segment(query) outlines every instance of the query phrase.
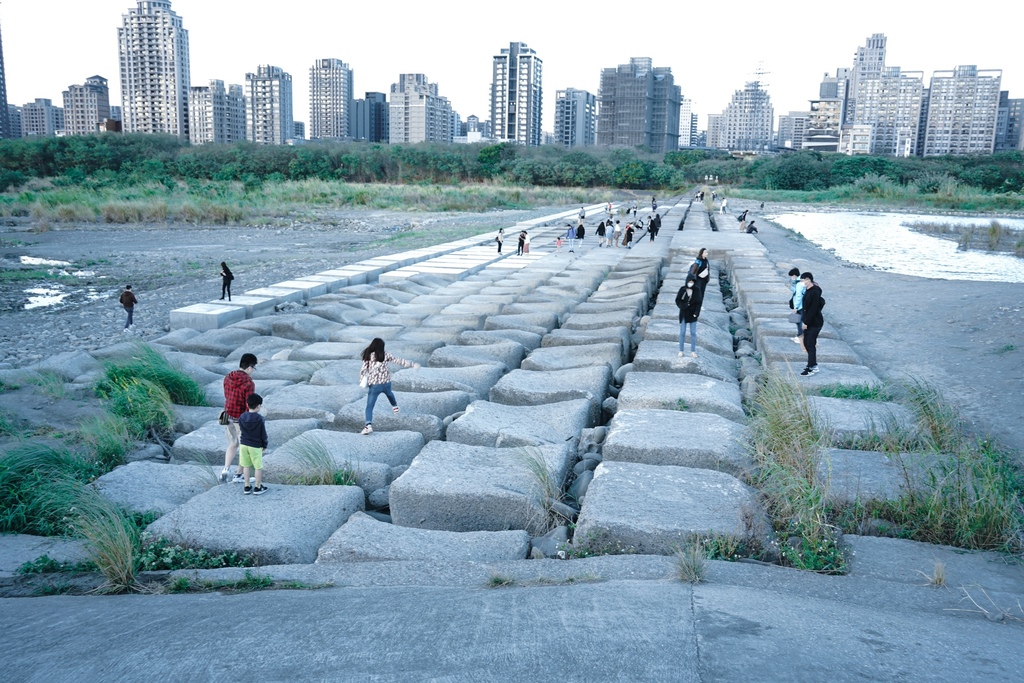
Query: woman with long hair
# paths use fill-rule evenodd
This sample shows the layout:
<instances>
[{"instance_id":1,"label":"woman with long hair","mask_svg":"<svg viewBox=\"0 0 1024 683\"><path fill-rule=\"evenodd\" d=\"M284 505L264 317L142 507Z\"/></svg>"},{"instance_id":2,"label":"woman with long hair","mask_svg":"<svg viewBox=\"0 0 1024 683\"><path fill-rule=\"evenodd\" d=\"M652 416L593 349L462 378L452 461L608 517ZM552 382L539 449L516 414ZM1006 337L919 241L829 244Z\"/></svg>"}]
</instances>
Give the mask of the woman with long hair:
<instances>
[{"instance_id":1,"label":"woman with long hair","mask_svg":"<svg viewBox=\"0 0 1024 683\"><path fill-rule=\"evenodd\" d=\"M231 301L231 282L234 278L233 274L225 262L221 262L220 267L221 269L220 274L222 278L222 290L220 299L223 300L226 292L228 302Z\"/></svg>"},{"instance_id":2,"label":"woman with long hair","mask_svg":"<svg viewBox=\"0 0 1024 683\"><path fill-rule=\"evenodd\" d=\"M385 341L380 338L376 338L362 351L362 367L360 373L360 383L368 386L367 402L365 412L365 427L360 434L367 435L372 433L372 421L373 411L378 398L381 393L385 395L392 406L393 412L397 414L399 410L396 399L392 390L392 382L390 373L388 369L388 363L396 363L405 367L419 368L419 364L396 357L385 351Z\"/></svg>"},{"instance_id":3,"label":"woman with long hair","mask_svg":"<svg viewBox=\"0 0 1024 683\"><path fill-rule=\"evenodd\" d=\"M698 285L695 278L692 274L688 274L683 287L678 291L675 302L679 310L679 358L685 354L685 338L687 326L690 331L690 345L691 357L697 358L696 348L697 322L699 317L703 299L703 294Z\"/></svg>"},{"instance_id":4,"label":"woman with long hair","mask_svg":"<svg viewBox=\"0 0 1024 683\"><path fill-rule=\"evenodd\" d=\"M701 294L703 298L707 284L710 278L710 262L707 248L701 248L696 259L689 269L689 274L695 278Z\"/></svg>"}]
</instances>

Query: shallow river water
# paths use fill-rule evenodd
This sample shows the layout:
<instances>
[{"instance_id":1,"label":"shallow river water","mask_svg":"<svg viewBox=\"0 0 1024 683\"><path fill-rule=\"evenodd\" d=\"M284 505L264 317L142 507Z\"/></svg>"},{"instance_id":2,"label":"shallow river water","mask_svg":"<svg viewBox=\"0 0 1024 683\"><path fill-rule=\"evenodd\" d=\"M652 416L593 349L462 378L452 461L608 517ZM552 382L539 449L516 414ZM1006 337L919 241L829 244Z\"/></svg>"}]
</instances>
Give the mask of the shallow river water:
<instances>
[{"instance_id":1,"label":"shallow river water","mask_svg":"<svg viewBox=\"0 0 1024 683\"><path fill-rule=\"evenodd\" d=\"M919 222L946 222L964 225L988 226L992 219L988 217L941 217L900 213L810 212L790 212L765 216L770 220L801 235L846 261L879 270L920 277L953 280L1024 282L1024 260L1011 255L959 250L956 242L912 231L903 224ZM1024 230L1024 220L1000 218L1000 223L1006 228Z\"/></svg>"}]
</instances>

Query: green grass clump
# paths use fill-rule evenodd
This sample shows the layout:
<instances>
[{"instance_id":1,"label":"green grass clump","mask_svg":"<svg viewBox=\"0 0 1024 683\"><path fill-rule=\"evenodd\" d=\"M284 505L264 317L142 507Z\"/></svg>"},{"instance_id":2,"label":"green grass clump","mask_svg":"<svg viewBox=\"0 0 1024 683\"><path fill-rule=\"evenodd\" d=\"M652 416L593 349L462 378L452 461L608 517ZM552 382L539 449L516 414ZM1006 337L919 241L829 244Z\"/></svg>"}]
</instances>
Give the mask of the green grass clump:
<instances>
[{"instance_id":1,"label":"green grass clump","mask_svg":"<svg viewBox=\"0 0 1024 683\"><path fill-rule=\"evenodd\" d=\"M197 548L173 543L164 538L160 538L150 541L144 537L139 560L140 569L147 571L193 569L214 569L228 567L256 567L258 563L256 556L231 551L220 553L212 552L204 548Z\"/></svg>"},{"instance_id":2,"label":"green grass clump","mask_svg":"<svg viewBox=\"0 0 1024 683\"><path fill-rule=\"evenodd\" d=\"M0 435L9 436L13 436L19 434L16 424L16 419L5 411L0 410Z\"/></svg>"},{"instance_id":3,"label":"green grass clump","mask_svg":"<svg viewBox=\"0 0 1024 683\"><path fill-rule=\"evenodd\" d=\"M62 563L52 559L47 555L43 555L35 560L24 563L17 570L19 574L28 575L34 574L70 572L75 573L97 571L96 565L89 561Z\"/></svg>"},{"instance_id":4,"label":"green grass clump","mask_svg":"<svg viewBox=\"0 0 1024 683\"><path fill-rule=\"evenodd\" d=\"M37 386L42 394L55 400L61 400L66 396L67 392L65 383L63 378L57 374L51 371L42 371L28 377L27 381Z\"/></svg>"},{"instance_id":5,"label":"green grass clump","mask_svg":"<svg viewBox=\"0 0 1024 683\"><path fill-rule=\"evenodd\" d=\"M294 485L329 485L352 486L357 485L356 473L346 466L339 467L331 453L319 438L303 435L292 442L289 447L295 455L301 469L300 473L286 477L287 483Z\"/></svg>"},{"instance_id":6,"label":"green grass clump","mask_svg":"<svg viewBox=\"0 0 1024 683\"><path fill-rule=\"evenodd\" d=\"M99 591L115 593L136 591L141 587L136 580L139 564L140 535L137 527L126 513L93 489L79 487L73 513L72 528L77 536L84 539L86 551L90 559L98 568L107 581Z\"/></svg>"},{"instance_id":7,"label":"green grass clump","mask_svg":"<svg viewBox=\"0 0 1024 683\"><path fill-rule=\"evenodd\" d=\"M831 384L822 386L817 389L819 395L826 397L876 401L884 402L893 400L892 394L884 387L877 385L855 385Z\"/></svg>"},{"instance_id":8,"label":"green grass clump","mask_svg":"<svg viewBox=\"0 0 1024 683\"><path fill-rule=\"evenodd\" d=\"M20 533L44 536L60 536L72 533L69 524L81 485L94 479L101 472L95 463L63 449L58 449L29 441L11 449L0 461L0 533Z\"/></svg>"},{"instance_id":9,"label":"green grass clump","mask_svg":"<svg viewBox=\"0 0 1024 683\"><path fill-rule=\"evenodd\" d=\"M187 577L176 577L167 584L166 589L169 593L196 593L216 591L221 590L236 593L250 592L274 588L275 584L271 577L246 571L243 579L235 581L195 581Z\"/></svg>"},{"instance_id":10,"label":"green grass clump","mask_svg":"<svg viewBox=\"0 0 1024 683\"><path fill-rule=\"evenodd\" d=\"M136 377L128 379L120 379L114 382L106 382L97 390L100 395L108 400L108 409L113 415L125 418L132 434L139 437L147 434L151 431L159 435L166 435L171 433L174 421L173 406L170 396L164 387L148 379Z\"/></svg>"},{"instance_id":11,"label":"green grass clump","mask_svg":"<svg viewBox=\"0 0 1024 683\"><path fill-rule=\"evenodd\" d=\"M79 434L84 443L90 448L97 463L105 471L109 471L120 465L124 464L126 455L130 450L136 439L142 437L128 418L113 414L107 414L101 417L94 417L83 422L79 428Z\"/></svg>"},{"instance_id":12,"label":"green grass clump","mask_svg":"<svg viewBox=\"0 0 1024 683\"><path fill-rule=\"evenodd\" d=\"M694 584L701 583L704 579L706 571L707 559L704 548L698 543L690 543L675 552L675 562L677 578L682 582Z\"/></svg>"},{"instance_id":13,"label":"green grass clump","mask_svg":"<svg viewBox=\"0 0 1024 683\"><path fill-rule=\"evenodd\" d=\"M174 404L193 406L206 406L205 391L197 382L175 367L148 344L141 343L136 345L130 354L107 364L105 370L105 380L99 384L101 389L108 384L123 385L134 379L142 379L150 381L162 387L167 393Z\"/></svg>"}]
</instances>

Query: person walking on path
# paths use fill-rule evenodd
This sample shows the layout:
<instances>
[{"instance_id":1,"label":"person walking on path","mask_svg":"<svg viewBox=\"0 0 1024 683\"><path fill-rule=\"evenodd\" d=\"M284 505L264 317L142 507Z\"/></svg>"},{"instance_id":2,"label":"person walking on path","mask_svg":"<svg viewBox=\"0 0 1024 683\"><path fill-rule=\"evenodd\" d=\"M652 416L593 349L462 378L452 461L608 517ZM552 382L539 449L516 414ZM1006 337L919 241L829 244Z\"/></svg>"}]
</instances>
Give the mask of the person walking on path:
<instances>
[{"instance_id":1,"label":"person walking on path","mask_svg":"<svg viewBox=\"0 0 1024 683\"><path fill-rule=\"evenodd\" d=\"M134 325L133 318L134 306L139 302L132 290L131 284L125 286L124 291L120 294L119 301L125 310L127 315L126 321L124 329L127 331Z\"/></svg>"},{"instance_id":2,"label":"person walking on path","mask_svg":"<svg viewBox=\"0 0 1024 683\"><path fill-rule=\"evenodd\" d=\"M388 363L396 363L405 367L419 368L419 364L396 357L385 351L385 342L380 338L374 338L362 353L362 367L360 373L360 385L366 384L368 388L367 400L365 412L365 427L360 434L367 435L372 433L372 419L374 407L381 393L385 395L392 406L392 412L396 414L400 411L392 389L391 377L388 367Z\"/></svg>"},{"instance_id":3,"label":"person walking on path","mask_svg":"<svg viewBox=\"0 0 1024 683\"><path fill-rule=\"evenodd\" d=\"M694 276L703 299L707 284L710 278L710 263L707 248L701 248L694 262L689 269L689 274Z\"/></svg>"},{"instance_id":4,"label":"person walking on path","mask_svg":"<svg viewBox=\"0 0 1024 683\"><path fill-rule=\"evenodd\" d=\"M808 355L807 365L801 373L801 376L808 376L818 373L818 368L816 354L816 344L818 336L824 324L822 312L825 303L820 286L814 280L813 274L808 271L801 274L801 280L806 290L802 302L802 318L804 346Z\"/></svg>"},{"instance_id":5,"label":"person walking on path","mask_svg":"<svg viewBox=\"0 0 1024 683\"><path fill-rule=\"evenodd\" d=\"M634 234L634 228L633 224L629 223L626 227L623 240L623 244L627 249L631 249L631 244Z\"/></svg>"},{"instance_id":6,"label":"person walking on path","mask_svg":"<svg viewBox=\"0 0 1024 683\"><path fill-rule=\"evenodd\" d=\"M800 270L794 267L790 269L788 274L791 280L790 287L792 294L790 302L790 306L796 314L801 314L803 306L803 299L806 289L800 277ZM792 338L793 342L800 344L803 350L803 325L801 321L796 323L797 332L796 336Z\"/></svg>"},{"instance_id":7,"label":"person walking on path","mask_svg":"<svg viewBox=\"0 0 1024 683\"><path fill-rule=\"evenodd\" d=\"M616 219L613 232L614 236L615 247L618 248L620 245L620 241L622 237L622 229L620 220Z\"/></svg>"},{"instance_id":8,"label":"person walking on path","mask_svg":"<svg viewBox=\"0 0 1024 683\"><path fill-rule=\"evenodd\" d=\"M259 413L263 402L262 398L259 394L253 393L247 397L247 404L248 410L239 417L240 438L239 455L239 463L242 468L244 483L243 494L261 495L268 490L266 486L262 485L263 453L268 446L268 437L263 416ZM255 469L255 482L250 486L250 476Z\"/></svg>"},{"instance_id":9,"label":"person walking on path","mask_svg":"<svg viewBox=\"0 0 1024 683\"><path fill-rule=\"evenodd\" d=\"M500 227L495 240L497 244L497 253L500 254L502 253L502 249L504 233L504 229Z\"/></svg>"},{"instance_id":10,"label":"person walking on path","mask_svg":"<svg viewBox=\"0 0 1024 683\"><path fill-rule=\"evenodd\" d=\"M518 242L517 255L523 255L526 237L526 231L524 230L519 233Z\"/></svg>"},{"instance_id":11,"label":"person walking on path","mask_svg":"<svg viewBox=\"0 0 1024 683\"><path fill-rule=\"evenodd\" d=\"M578 225L576 229L576 237L580 242L581 250L582 252L583 242L585 235L586 231L582 221Z\"/></svg>"},{"instance_id":12,"label":"person walking on path","mask_svg":"<svg viewBox=\"0 0 1024 683\"><path fill-rule=\"evenodd\" d=\"M599 248L605 246L606 238L606 229L605 222L601 221L598 225L596 231L598 238L598 242Z\"/></svg>"},{"instance_id":13,"label":"person walking on path","mask_svg":"<svg viewBox=\"0 0 1024 683\"><path fill-rule=\"evenodd\" d=\"M723 197L722 202L720 208L720 213L724 214L728 212L727 209L728 199L725 197Z\"/></svg>"},{"instance_id":14,"label":"person walking on path","mask_svg":"<svg viewBox=\"0 0 1024 683\"><path fill-rule=\"evenodd\" d=\"M224 300L226 292L228 302L231 301L231 282L233 281L234 277L226 262L221 262L220 267L220 274L222 278L222 290L220 299Z\"/></svg>"},{"instance_id":15,"label":"person walking on path","mask_svg":"<svg viewBox=\"0 0 1024 683\"><path fill-rule=\"evenodd\" d=\"M703 300L703 295L693 275L688 273L684 286L680 288L675 299L675 303L679 309L679 349L678 356L683 358L685 351L685 342L686 328L689 327L690 333L690 354L693 359L697 357L696 348L697 324Z\"/></svg>"},{"instance_id":16,"label":"person walking on path","mask_svg":"<svg viewBox=\"0 0 1024 683\"><path fill-rule=\"evenodd\" d=\"M226 483L229 477L229 471L240 445L240 434L239 419L248 407L247 401L249 396L255 393L255 386L251 377L257 365L257 357L251 353L245 353L240 358L239 369L231 372L223 379L224 407L228 421L225 425L227 444L223 469L220 475L221 482ZM233 479L234 483L247 483L240 464Z\"/></svg>"},{"instance_id":17,"label":"person walking on path","mask_svg":"<svg viewBox=\"0 0 1024 683\"><path fill-rule=\"evenodd\" d=\"M586 216L586 213L584 207L581 207L580 211L578 215L579 219L579 223L580 221L581 225Z\"/></svg>"},{"instance_id":18,"label":"person walking on path","mask_svg":"<svg viewBox=\"0 0 1024 683\"><path fill-rule=\"evenodd\" d=\"M530 249L530 245L531 239L527 231L524 230L524 237L523 254L529 254Z\"/></svg>"}]
</instances>

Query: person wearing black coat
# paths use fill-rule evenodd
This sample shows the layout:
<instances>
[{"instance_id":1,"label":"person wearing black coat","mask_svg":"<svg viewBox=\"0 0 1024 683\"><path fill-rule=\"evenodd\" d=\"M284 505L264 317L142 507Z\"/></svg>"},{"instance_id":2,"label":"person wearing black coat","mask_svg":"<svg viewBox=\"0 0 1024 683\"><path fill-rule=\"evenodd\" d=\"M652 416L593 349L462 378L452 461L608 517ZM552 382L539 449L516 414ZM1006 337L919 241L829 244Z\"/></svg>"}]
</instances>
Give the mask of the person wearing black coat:
<instances>
[{"instance_id":1,"label":"person wearing black coat","mask_svg":"<svg viewBox=\"0 0 1024 683\"><path fill-rule=\"evenodd\" d=\"M816 355L816 342L824 322L822 311L825 304L821 288L814 281L814 275L810 272L804 272L801 276L801 280L806 290L803 296L801 318L804 331L803 337L804 345L808 356L807 365L800 374L806 376L816 374L818 370Z\"/></svg>"},{"instance_id":2,"label":"person wearing black coat","mask_svg":"<svg viewBox=\"0 0 1024 683\"><path fill-rule=\"evenodd\" d=\"M703 300L703 295L693 275L688 274L684 286L680 288L675 299L679 312L680 329L679 334L679 357L683 357L685 350L685 336L687 325L690 329L690 354L693 359L697 357L696 348L697 324Z\"/></svg>"},{"instance_id":3,"label":"person wearing black coat","mask_svg":"<svg viewBox=\"0 0 1024 683\"><path fill-rule=\"evenodd\" d=\"M233 281L234 277L226 262L220 262L221 269L220 274L222 278L222 290L220 299L223 300L225 297L225 293L227 296L227 300L231 302L231 282Z\"/></svg>"},{"instance_id":4,"label":"person wearing black coat","mask_svg":"<svg viewBox=\"0 0 1024 683\"><path fill-rule=\"evenodd\" d=\"M710 263L707 248L701 248L696 259L689 269L689 274L693 275L701 292L702 298L705 292L707 284L710 279Z\"/></svg>"}]
</instances>

